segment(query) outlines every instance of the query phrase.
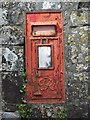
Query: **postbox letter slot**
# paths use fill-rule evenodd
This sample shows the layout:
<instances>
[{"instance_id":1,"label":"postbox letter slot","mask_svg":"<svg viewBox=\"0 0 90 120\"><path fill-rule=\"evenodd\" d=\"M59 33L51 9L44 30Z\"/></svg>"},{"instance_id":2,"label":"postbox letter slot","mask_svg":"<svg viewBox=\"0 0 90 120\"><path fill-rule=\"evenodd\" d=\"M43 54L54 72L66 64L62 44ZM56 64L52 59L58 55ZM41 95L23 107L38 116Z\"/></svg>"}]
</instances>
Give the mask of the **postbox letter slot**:
<instances>
[{"instance_id":1,"label":"postbox letter slot","mask_svg":"<svg viewBox=\"0 0 90 120\"><path fill-rule=\"evenodd\" d=\"M32 34L35 38L36 35L36 37L43 36L55 36L56 34L56 26L54 25L33 25L32 28Z\"/></svg>"}]
</instances>

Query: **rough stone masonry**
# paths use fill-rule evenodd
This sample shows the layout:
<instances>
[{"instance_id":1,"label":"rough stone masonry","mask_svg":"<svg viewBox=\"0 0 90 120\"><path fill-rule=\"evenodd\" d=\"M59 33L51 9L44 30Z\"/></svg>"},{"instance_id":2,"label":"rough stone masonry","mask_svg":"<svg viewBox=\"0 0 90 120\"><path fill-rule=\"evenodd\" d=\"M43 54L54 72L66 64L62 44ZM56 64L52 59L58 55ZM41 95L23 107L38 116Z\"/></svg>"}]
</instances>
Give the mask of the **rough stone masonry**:
<instances>
[{"instance_id":1,"label":"rough stone masonry","mask_svg":"<svg viewBox=\"0 0 90 120\"><path fill-rule=\"evenodd\" d=\"M18 116L17 107L17 106L21 101L21 94L19 91L21 88L23 79L21 73L21 72L24 68L25 56L24 52L25 44L25 37L24 16L25 12L27 11L48 10L46 9L53 10L62 10L64 22L63 21L64 33L64 49L65 81L66 97L67 99L65 104L36 104L32 105L32 109L34 109L34 113L33 114L36 118L41 116L43 117L47 117L56 118L57 114L57 110L62 108L62 107L66 106L68 111L68 118L88 118L88 109L90 98L88 101L89 95L88 90L90 72L89 73L90 55L89 51L90 45L88 39L90 31L89 16L90 11L89 6L90 6L90 2L58 2L50 2L43 0L45 1L39 2L32 2L33 0L29 2L25 2L25 0L23 0L23 2L16 1L9 2L8 0L5 2L0 2L0 98L1 96L0 101L1 101L0 106L0 114L2 114L2 116L7 118L11 116L13 117Z\"/></svg>"}]
</instances>

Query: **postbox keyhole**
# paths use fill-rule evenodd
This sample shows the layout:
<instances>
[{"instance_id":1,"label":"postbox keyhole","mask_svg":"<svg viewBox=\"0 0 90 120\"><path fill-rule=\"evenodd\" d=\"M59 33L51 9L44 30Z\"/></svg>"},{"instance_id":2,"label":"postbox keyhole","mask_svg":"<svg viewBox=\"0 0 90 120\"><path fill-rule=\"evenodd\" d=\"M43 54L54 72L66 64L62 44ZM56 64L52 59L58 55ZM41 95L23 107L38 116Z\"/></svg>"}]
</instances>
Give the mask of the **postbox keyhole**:
<instances>
[{"instance_id":1,"label":"postbox keyhole","mask_svg":"<svg viewBox=\"0 0 90 120\"><path fill-rule=\"evenodd\" d=\"M37 69L35 73L36 77L38 77L38 71Z\"/></svg>"}]
</instances>

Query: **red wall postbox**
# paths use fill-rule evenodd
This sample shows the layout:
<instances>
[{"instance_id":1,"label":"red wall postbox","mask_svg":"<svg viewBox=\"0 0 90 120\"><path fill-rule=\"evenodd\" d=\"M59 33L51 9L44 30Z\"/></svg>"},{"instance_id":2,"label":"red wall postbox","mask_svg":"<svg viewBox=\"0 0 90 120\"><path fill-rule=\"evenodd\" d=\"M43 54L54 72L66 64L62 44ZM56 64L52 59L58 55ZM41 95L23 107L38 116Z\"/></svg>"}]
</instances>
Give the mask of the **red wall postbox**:
<instances>
[{"instance_id":1,"label":"red wall postbox","mask_svg":"<svg viewBox=\"0 0 90 120\"><path fill-rule=\"evenodd\" d=\"M27 88L27 102L30 103L61 103L65 101L65 97L64 78L64 60L63 51L64 51L63 47L64 43L63 34L63 27L62 12L60 11L44 11L40 12L27 12L25 16L26 36L26 50L26 63L27 81L28 79Z\"/></svg>"}]
</instances>

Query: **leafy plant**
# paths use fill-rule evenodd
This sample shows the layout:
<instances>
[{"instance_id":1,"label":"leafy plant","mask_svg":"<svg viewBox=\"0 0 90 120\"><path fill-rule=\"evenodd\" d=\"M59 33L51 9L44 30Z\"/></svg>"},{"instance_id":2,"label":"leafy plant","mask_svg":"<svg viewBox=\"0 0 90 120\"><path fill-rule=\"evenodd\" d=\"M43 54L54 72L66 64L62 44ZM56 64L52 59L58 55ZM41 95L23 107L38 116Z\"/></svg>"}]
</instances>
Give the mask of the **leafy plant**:
<instances>
[{"instance_id":1,"label":"leafy plant","mask_svg":"<svg viewBox=\"0 0 90 120\"><path fill-rule=\"evenodd\" d=\"M67 109L66 108L58 110L58 113L57 120L67 120Z\"/></svg>"},{"instance_id":2,"label":"leafy plant","mask_svg":"<svg viewBox=\"0 0 90 120\"><path fill-rule=\"evenodd\" d=\"M19 111L21 118L26 118L24 119L28 118L30 120L31 115L32 111L33 110L29 107L28 106L27 104L21 104L18 106L19 110Z\"/></svg>"},{"instance_id":3,"label":"leafy plant","mask_svg":"<svg viewBox=\"0 0 90 120\"><path fill-rule=\"evenodd\" d=\"M24 69L21 74L22 74L23 78L23 83L27 83L26 74L26 70Z\"/></svg>"},{"instance_id":4,"label":"leafy plant","mask_svg":"<svg viewBox=\"0 0 90 120\"><path fill-rule=\"evenodd\" d=\"M31 107L27 104L25 98L24 97L20 98L22 99L22 103L18 105L18 109L19 109L20 116L22 119L26 119L31 120L32 111ZM57 116L56 120L67 120L67 112L66 108L62 109L59 109L57 112ZM23 79L23 84L21 90L20 89L21 94L25 95L26 93L26 85L27 81L26 76L26 72L24 69L22 73ZM48 117L48 119L49 119L49 118ZM51 119L51 118L50 117L50 119Z\"/></svg>"},{"instance_id":5,"label":"leafy plant","mask_svg":"<svg viewBox=\"0 0 90 120\"><path fill-rule=\"evenodd\" d=\"M26 93L26 84L23 84L22 88L20 90L21 93Z\"/></svg>"},{"instance_id":6,"label":"leafy plant","mask_svg":"<svg viewBox=\"0 0 90 120\"><path fill-rule=\"evenodd\" d=\"M20 114L20 117L25 119L28 118L30 120L31 115L32 111L32 110L28 105L27 103L26 105L26 101L24 97L21 98L22 102L22 103L18 105L18 109ZM22 73L23 79L23 84L21 90L20 88L20 93L24 95L26 94L26 85L27 81L26 76L26 71L24 69Z\"/></svg>"}]
</instances>

